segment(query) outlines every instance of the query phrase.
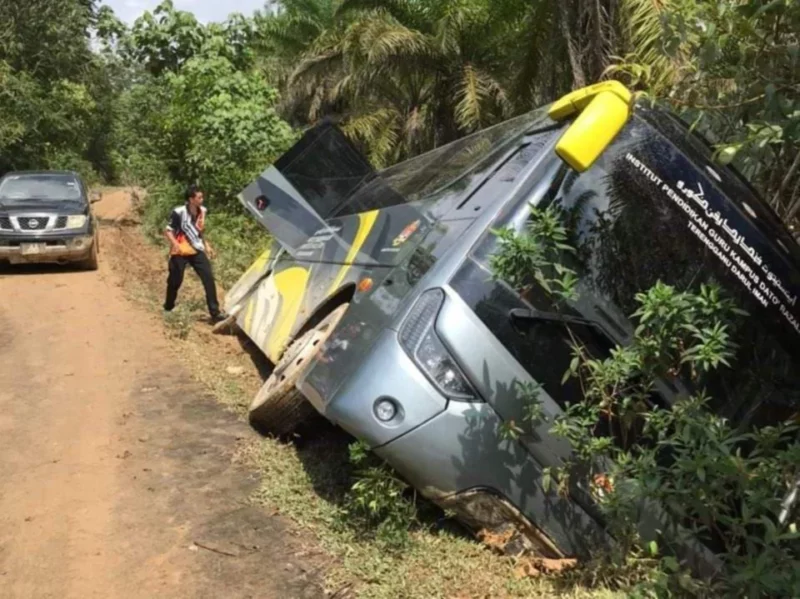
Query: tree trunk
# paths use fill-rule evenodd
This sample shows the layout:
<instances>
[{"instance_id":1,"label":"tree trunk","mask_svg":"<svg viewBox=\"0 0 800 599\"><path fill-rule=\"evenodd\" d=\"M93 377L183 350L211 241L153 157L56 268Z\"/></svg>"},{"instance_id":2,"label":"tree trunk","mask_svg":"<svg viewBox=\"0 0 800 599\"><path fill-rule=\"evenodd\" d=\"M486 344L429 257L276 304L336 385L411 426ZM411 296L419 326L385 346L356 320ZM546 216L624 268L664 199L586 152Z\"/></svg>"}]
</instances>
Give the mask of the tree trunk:
<instances>
[{"instance_id":1,"label":"tree trunk","mask_svg":"<svg viewBox=\"0 0 800 599\"><path fill-rule=\"evenodd\" d=\"M571 23L569 4L566 0L558 0L560 27L566 43L568 55L573 77L573 87L578 88L586 86L586 78L581 61L581 57L575 42L571 29L576 23Z\"/></svg>"},{"instance_id":2,"label":"tree trunk","mask_svg":"<svg viewBox=\"0 0 800 599\"><path fill-rule=\"evenodd\" d=\"M800 150L796 156L792 164L782 182L773 199L773 205L777 206L780 202L781 196L788 188L794 175L796 175L800 166ZM800 208L800 198L799 198L793 202L791 197L787 203L792 202L788 207L787 211L784 216L787 223L792 220Z\"/></svg>"},{"instance_id":3,"label":"tree trunk","mask_svg":"<svg viewBox=\"0 0 800 599\"><path fill-rule=\"evenodd\" d=\"M793 191L792 196L790 199L791 203L784 217L784 220L787 226L792 225L791 221L794 220L800 209L800 177L798 180ZM798 231L799 235L800 231Z\"/></svg>"},{"instance_id":4,"label":"tree trunk","mask_svg":"<svg viewBox=\"0 0 800 599\"><path fill-rule=\"evenodd\" d=\"M593 83L600 78L606 66L606 52L607 44L606 33L605 12L601 4L601 0L591 0L588 17L591 19L591 40L589 46L591 54L590 61L591 69L590 78Z\"/></svg>"}]
</instances>

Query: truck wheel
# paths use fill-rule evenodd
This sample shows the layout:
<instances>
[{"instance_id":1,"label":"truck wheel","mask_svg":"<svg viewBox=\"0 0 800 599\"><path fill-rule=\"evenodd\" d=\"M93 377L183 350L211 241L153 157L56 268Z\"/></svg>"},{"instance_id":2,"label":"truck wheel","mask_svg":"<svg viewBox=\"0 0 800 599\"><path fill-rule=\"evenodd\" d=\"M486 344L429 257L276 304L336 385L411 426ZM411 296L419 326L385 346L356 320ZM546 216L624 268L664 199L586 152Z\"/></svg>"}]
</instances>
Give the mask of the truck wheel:
<instances>
[{"instance_id":1,"label":"truck wheel","mask_svg":"<svg viewBox=\"0 0 800 599\"><path fill-rule=\"evenodd\" d=\"M96 271L99 266L98 251L99 253L99 236L95 235L92 245L91 253L86 259L81 262L81 267L86 270L92 271Z\"/></svg>"},{"instance_id":2,"label":"truck wheel","mask_svg":"<svg viewBox=\"0 0 800 599\"><path fill-rule=\"evenodd\" d=\"M313 328L304 333L290 344L271 374L255 397L249 408L249 420L256 429L277 436L284 436L292 433L298 425L313 414L314 410L295 386L300 377L313 362L325 342L335 329L347 310L349 303L338 307Z\"/></svg>"}]
</instances>

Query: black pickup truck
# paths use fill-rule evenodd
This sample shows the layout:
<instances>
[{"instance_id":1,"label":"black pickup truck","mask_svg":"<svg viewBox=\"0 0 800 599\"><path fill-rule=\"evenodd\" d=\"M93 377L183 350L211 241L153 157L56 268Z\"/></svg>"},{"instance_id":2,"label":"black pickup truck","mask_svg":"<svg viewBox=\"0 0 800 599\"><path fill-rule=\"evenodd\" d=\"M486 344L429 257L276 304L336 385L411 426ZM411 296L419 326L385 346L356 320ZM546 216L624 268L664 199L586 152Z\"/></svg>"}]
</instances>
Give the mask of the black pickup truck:
<instances>
[{"instance_id":1,"label":"black pickup truck","mask_svg":"<svg viewBox=\"0 0 800 599\"><path fill-rule=\"evenodd\" d=\"M70 171L7 172L0 180L0 261L13 264L28 263L74 263L88 270L96 270L98 266L98 238L96 222L90 205L99 199L99 195L90 196L84 183L78 174Z\"/></svg>"}]
</instances>

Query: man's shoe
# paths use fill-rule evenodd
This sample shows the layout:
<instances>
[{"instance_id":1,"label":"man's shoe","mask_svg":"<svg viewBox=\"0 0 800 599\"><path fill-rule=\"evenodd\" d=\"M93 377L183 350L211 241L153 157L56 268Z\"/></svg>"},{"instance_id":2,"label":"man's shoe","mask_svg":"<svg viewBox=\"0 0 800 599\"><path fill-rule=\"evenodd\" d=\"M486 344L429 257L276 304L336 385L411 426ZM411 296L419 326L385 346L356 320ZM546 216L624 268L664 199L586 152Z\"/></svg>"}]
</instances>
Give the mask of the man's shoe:
<instances>
[{"instance_id":1,"label":"man's shoe","mask_svg":"<svg viewBox=\"0 0 800 599\"><path fill-rule=\"evenodd\" d=\"M229 317L226 313L222 312L215 315L211 316L210 321L212 325L214 325L224 321Z\"/></svg>"}]
</instances>

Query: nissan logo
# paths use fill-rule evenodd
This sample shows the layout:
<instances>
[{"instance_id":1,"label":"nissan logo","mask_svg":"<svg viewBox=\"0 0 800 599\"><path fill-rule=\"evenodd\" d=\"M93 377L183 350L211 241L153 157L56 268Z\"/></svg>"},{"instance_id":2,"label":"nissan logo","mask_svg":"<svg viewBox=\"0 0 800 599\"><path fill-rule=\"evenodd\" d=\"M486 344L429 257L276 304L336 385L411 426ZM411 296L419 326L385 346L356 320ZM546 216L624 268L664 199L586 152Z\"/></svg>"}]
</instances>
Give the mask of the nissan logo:
<instances>
[{"instance_id":1,"label":"nissan logo","mask_svg":"<svg viewBox=\"0 0 800 599\"><path fill-rule=\"evenodd\" d=\"M39 224L39 220L34 218L30 218L27 222L29 228L38 228Z\"/></svg>"}]
</instances>

